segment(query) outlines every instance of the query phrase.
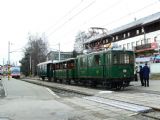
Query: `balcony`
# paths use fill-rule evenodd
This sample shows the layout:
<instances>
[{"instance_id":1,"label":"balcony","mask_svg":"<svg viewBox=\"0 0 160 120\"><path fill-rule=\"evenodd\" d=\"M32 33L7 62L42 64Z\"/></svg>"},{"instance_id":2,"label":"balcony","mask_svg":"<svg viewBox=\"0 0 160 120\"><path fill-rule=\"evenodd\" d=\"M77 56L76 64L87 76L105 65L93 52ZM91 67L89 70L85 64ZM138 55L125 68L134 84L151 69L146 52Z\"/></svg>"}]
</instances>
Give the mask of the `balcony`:
<instances>
[{"instance_id":1,"label":"balcony","mask_svg":"<svg viewBox=\"0 0 160 120\"><path fill-rule=\"evenodd\" d=\"M135 52L141 52L145 51L154 50L157 48L158 48L158 44L155 42L151 43L149 43L141 45L135 47Z\"/></svg>"}]
</instances>

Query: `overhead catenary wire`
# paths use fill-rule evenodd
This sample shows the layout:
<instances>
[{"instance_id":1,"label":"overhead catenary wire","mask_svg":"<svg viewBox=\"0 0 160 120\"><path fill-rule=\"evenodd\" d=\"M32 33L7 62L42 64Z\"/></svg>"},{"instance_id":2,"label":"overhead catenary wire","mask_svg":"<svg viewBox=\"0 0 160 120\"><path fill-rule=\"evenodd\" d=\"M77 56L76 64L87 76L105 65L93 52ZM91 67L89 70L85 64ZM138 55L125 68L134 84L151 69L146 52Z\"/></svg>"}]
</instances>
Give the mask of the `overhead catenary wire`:
<instances>
[{"instance_id":1,"label":"overhead catenary wire","mask_svg":"<svg viewBox=\"0 0 160 120\"><path fill-rule=\"evenodd\" d=\"M123 0L119 0L117 1L109 6L110 7L107 7L101 11L97 13L97 14L90 18L89 18L88 22L85 22L82 24L84 25L91 21L92 21L98 17L99 16L106 12L107 12L112 9L118 5L120 4L118 3L122 3Z\"/></svg>"},{"instance_id":2,"label":"overhead catenary wire","mask_svg":"<svg viewBox=\"0 0 160 120\"><path fill-rule=\"evenodd\" d=\"M66 24L72 20L81 13L95 3L96 0L93 1L86 6L75 14L68 19L63 23L56 28L49 34L48 33L48 37L49 37L54 33L60 29Z\"/></svg>"},{"instance_id":3,"label":"overhead catenary wire","mask_svg":"<svg viewBox=\"0 0 160 120\"><path fill-rule=\"evenodd\" d=\"M141 8L127 14L121 17L119 17L119 18L107 23L107 24L102 25L99 27L104 27L110 24L112 24L118 22L118 21L128 17L129 16L140 12L147 8L152 6L158 3L160 1L156 1L156 2L151 3ZM101 11L101 13L99 11L99 15L98 13L97 16L96 15L95 14L92 18L88 19L91 20L87 22L93 21L94 18L98 18L97 17L98 16L101 14L103 14L105 11L105 9ZM64 25L71 21L72 19L73 16L73 19L74 17L73 15L70 19L67 20L64 24ZM53 31L52 34L62 27L64 26L62 24L61 26ZM70 42L66 42L66 44L68 43ZM80 14L78 11L77 15L79 13ZM118 2L116 3L115 1L116 5ZM80 26L82 26L81 24ZM70 31L69 33L71 33ZM76 17L76 14L75 15Z\"/></svg>"},{"instance_id":4,"label":"overhead catenary wire","mask_svg":"<svg viewBox=\"0 0 160 120\"><path fill-rule=\"evenodd\" d=\"M102 25L99 27L104 27L110 24L112 24L119 21L120 20L128 17L129 16L141 11L156 4L157 4L157 0L156 2L151 3L139 9L129 13L129 14L123 16L113 21L106 23L108 24ZM85 25L83 24L79 25L81 26ZM70 33L72 32L67 32L67 34ZM91 19L89 22L90 22L93 20ZM73 28L75 29L78 27ZM95 15L94 17L96 17ZM108 7L108 9L109 9L109 8ZM107 9L106 8L106 10L107 10Z\"/></svg>"},{"instance_id":5,"label":"overhead catenary wire","mask_svg":"<svg viewBox=\"0 0 160 120\"><path fill-rule=\"evenodd\" d=\"M98 18L96 17L102 14L107 10L108 12L111 8L112 9L121 2L123 1L121 0L120 0L116 1L116 2L112 4L108 7L104 9L89 19L88 22L92 21L93 19ZM81 25L82 26L83 24L83 26L88 23L86 22ZM68 32L65 34L70 33L72 32ZM62 24L61 28L63 26ZM93 0L93 2L94 2L94 1ZM76 28L77 28L77 27L76 26ZM75 29L75 28L74 27L74 29Z\"/></svg>"},{"instance_id":6,"label":"overhead catenary wire","mask_svg":"<svg viewBox=\"0 0 160 120\"><path fill-rule=\"evenodd\" d=\"M128 14L116 19L116 20L109 22L106 24L100 26L100 27L104 27L108 25L112 24L118 21L128 17L129 16L141 11L142 11L147 8L152 6L158 3L158 1L156 1L154 2L149 4L145 6L144 7L129 13Z\"/></svg>"},{"instance_id":7,"label":"overhead catenary wire","mask_svg":"<svg viewBox=\"0 0 160 120\"><path fill-rule=\"evenodd\" d=\"M63 16L55 22L55 24L51 25L46 31L46 32L50 31L54 26L55 28L55 25L56 25L64 19L69 15L82 4L83 0L82 0L72 8Z\"/></svg>"}]
</instances>

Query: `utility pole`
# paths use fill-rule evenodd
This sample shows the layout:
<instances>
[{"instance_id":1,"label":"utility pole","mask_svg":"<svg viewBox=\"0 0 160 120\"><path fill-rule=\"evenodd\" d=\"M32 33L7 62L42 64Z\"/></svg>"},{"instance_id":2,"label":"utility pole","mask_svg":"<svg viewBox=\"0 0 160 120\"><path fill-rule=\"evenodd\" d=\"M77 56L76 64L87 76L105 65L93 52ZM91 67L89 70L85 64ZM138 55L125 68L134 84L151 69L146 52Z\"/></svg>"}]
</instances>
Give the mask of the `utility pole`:
<instances>
[{"instance_id":1,"label":"utility pole","mask_svg":"<svg viewBox=\"0 0 160 120\"><path fill-rule=\"evenodd\" d=\"M10 78L10 41L8 41L8 81Z\"/></svg>"},{"instance_id":2,"label":"utility pole","mask_svg":"<svg viewBox=\"0 0 160 120\"><path fill-rule=\"evenodd\" d=\"M4 76L4 57L3 59L3 78Z\"/></svg>"},{"instance_id":3,"label":"utility pole","mask_svg":"<svg viewBox=\"0 0 160 120\"><path fill-rule=\"evenodd\" d=\"M144 44L147 44L146 35L144 27L142 26L143 31L144 35Z\"/></svg>"},{"instance_id":4,"label":"utility pole","mask_svg":"<svg viewBox=\"0 0 160 120\"><path fill-rule=\"evenodd\" d=\"M58 44L59 48L59 62L61 60L60 53L60 43Z\"/></svg>"},{"instance_id":5,"label":"utility pole","mask_svg":"<svg viewBox=\"0 0 160 120\"><path fill-rule=\"evenodd\" d=\"M31 76L31 71L32 67L31 69L32 65L32 63L31 59L32 61L31 55L30 53L30 78Z\"/></svg>"}]
</instances>

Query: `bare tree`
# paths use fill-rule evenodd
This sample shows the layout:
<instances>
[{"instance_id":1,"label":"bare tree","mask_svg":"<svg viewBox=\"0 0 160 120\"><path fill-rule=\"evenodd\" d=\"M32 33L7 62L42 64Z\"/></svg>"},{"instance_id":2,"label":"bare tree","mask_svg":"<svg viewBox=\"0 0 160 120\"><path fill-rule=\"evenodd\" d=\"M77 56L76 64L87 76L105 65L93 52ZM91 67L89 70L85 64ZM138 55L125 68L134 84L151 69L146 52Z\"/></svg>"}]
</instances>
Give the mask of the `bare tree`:
<instances>
[{"instance_id":1,"label":"bare tree","mask_svg":"<svg viewBox=\"0 0 160 120\"><path fill-rule=\"evenodd\" d=\"M28 39L29 37L28 44L25 46L27 46L24 50L24 59L23 57L21 61L20 61L22 65L21 64L22 68L21 67L22 71L25 75L29 75L30 70L31 69L32 74L35 75L37 74L37 67L36 67L38 63L43 62L47 59L46 58L48 51L48 43L46 39L46 37L42 36L39 37L38 35L34 36L36 35L29 35ZM31 68L30 69L30 64L31 64Z\"/></svg>"},{"instance_id":2,"label":"bare tree","mask_svg":"<svg viewBox=\"0 0 160 120\"><path fill-rule=\"evenodd\" d=\"M84 31L79 31L76 36L74 46L74 51L78 53L82 53L84 49L83 45L84 43L87 39L87 33Z\"/></svg>"}]
</instances>

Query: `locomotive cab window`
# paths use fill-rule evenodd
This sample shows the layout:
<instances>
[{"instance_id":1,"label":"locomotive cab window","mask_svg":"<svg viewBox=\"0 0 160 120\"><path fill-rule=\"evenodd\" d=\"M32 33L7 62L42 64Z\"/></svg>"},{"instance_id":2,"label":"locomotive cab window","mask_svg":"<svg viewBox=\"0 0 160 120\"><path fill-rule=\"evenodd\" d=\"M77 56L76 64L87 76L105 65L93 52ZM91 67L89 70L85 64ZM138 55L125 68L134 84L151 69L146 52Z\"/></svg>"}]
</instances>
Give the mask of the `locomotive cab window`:
<instances>
[{"instance_id":1,"label":"locomotive cab window","mask_svg":"<svg viewBox=\"0 0 160 120\"><path fill-rule=\"evenodd\" d=\"M113 54L113 64L118 64L118 54Z\"/></svg>"},{"instance_id":2,"label":"locomotive cab window","mask_svg":"<svg viewBox=\"0 0 160 120\"><path fill-rule=\"evenodd\" d=\"M81 59L80 57L80 66L82 67L86 67L86 60L83 56Z\"/></svg>"},{"instance_id":3,"label":"locomotive cab window","mask_svg":"<svg viewBox=\"0 0 160 120\"><path fill-rule=\"evenodd\" d=\"M128 54L121 54L120 57L120 64L128 64L133 62L133 57L132 57Z\"/></svg>"}]
</instances>

